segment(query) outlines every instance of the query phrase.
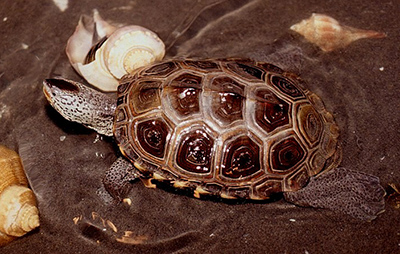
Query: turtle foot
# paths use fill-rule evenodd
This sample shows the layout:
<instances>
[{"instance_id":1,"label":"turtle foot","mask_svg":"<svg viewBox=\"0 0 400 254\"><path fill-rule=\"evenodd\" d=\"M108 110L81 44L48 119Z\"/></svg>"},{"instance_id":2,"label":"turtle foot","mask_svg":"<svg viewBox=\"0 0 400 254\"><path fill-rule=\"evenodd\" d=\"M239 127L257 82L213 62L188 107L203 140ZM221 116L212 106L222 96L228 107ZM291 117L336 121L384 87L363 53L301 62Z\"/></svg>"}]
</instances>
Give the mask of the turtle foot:
<instances>
[{"instance_id":1,"label":"turtle foot","mask_svg":"<svg viewBox=\"0 0 400 254\"><path fill-rule=\"evenodd\" d=\"M379 178L365 173L353 171L343 168L337 168L315 178L312 178L307 186L300 190L295 192L289 192L284 194L286 200L297 205L319 208L326 208L345 213L362 220L370 221L376 218L378 214L384 211L384 199L385 191L379 182Z\"/></svg>"},{"instance_id":2,"label":"turtle foot","mask_svg":"<svg viewBox=\"0 0 400 254\"><path fill-rule=\"evenodd\" d=\"M121 157L114 162L110 168L106 173L103 182L104 186L107 191L117 202L121 202L126 196L129 192L131 190L132 186L131 182L135 180L140 177L140 172L127 160Z\"/></svg>"}]
</instances>

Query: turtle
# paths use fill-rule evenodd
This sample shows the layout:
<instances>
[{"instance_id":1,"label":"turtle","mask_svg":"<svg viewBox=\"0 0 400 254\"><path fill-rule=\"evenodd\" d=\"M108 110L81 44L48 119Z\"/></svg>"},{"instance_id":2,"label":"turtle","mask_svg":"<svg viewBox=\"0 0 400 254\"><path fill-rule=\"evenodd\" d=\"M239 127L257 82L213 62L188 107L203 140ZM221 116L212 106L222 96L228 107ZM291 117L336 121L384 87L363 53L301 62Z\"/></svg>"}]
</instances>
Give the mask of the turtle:
<instances>
[{"instance_id":1,"label":"turtle","mask_svg":"<svg viewBox=\"0 0 400 254\"><path fill-rule=\"evenodd\" d=\"M307 89L305 81L295 74L284 70L270 63L245 59L228 58L224 59L177 59L167 60L137 69L134 73L123 76L119 83L116 100L79 82L59 77L44 80L43 89L45 96L53 108L68 120L80 123L106 136L113 136L120 149L121 155L106 172L103 181L104 186L114 199L120 201L130 193L132 181L139 178L149 187L155 187L161 183L187 191L195 197L218 197L224 200L234 199L271 200L282 194L286 200L298 205L334 209L364 220L373 220L384 208L384 191L377 177L339 167L342 151L339 139L339 129L332 115L318 96Z\"/></svg>"}]
</instances>

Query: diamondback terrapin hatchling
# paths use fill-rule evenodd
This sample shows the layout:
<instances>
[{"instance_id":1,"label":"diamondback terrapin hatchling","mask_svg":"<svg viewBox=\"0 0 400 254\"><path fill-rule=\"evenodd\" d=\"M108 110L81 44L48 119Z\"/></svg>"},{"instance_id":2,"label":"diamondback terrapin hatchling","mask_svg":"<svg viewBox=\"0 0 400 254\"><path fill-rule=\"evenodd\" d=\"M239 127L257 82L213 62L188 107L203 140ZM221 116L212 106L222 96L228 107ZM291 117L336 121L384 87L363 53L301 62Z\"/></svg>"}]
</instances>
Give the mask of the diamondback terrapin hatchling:
<instances>
[{"instance_id":1,"label":"diamondback terrapin hatchling","mask_svg":"<svg viewBox=\"0 0 400 254\"><path fill-rule=\"evenodd\" d=\"M319 97L306 89L302 80L296 76L268 63L236 59L219 60L171 60L140 68L134 74L125 76L120 80L117 102L97 91L76 82L61 78L44 80L44 94L52 106L68 120L79 122L101 134L114 137L124 155L113 164L103 180L105 187L113 197L120 200L126 196L131 186L130 181L136 178L147 179L148 186L158 181L166 182L177 188L191 189L195 197L214 195L229 199L239 198L259 200L268 199L277 193L284 193L285 199L300 205L336 209L362 219L371 220L384 208L384 192L376 177L337 167L341 159L341 150L338 142L339 130L332 116L325 108Z\"/></svg>"}]
</instances>

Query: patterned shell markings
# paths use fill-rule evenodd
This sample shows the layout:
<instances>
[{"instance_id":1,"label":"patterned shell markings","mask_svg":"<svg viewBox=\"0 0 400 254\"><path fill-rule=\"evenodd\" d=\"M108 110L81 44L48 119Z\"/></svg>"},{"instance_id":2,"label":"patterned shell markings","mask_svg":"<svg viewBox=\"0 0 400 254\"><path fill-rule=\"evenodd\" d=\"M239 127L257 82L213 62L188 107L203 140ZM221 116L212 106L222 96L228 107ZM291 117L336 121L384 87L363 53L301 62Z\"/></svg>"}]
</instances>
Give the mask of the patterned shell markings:
<instances>
[{"instance_id":1,"label":"patterned shell markings","mask_svg":"<svg viewBox=\"0 0 400 254\"><path fill-rule=\"evenodd\" d=\"M297 190L306 185L310 177L324 170L328 170L340 163L340 151L337 140L339 132L331 114L325 110L323 103L316 95L305 89L300 79L293 74L287 73L275 66L267 63L229 59L225 60L182 61L176 60L163 62L152 66L143 68L133 76L127 76L122 80L118 90L119 95L114 127L114 134L122 152L143 172L150 178L169 181L176 187L187 187L195 189L195 196L202 194L219 195L224 198L236 198L267 199L275 193Z\"/></svg>"}]
</instances>

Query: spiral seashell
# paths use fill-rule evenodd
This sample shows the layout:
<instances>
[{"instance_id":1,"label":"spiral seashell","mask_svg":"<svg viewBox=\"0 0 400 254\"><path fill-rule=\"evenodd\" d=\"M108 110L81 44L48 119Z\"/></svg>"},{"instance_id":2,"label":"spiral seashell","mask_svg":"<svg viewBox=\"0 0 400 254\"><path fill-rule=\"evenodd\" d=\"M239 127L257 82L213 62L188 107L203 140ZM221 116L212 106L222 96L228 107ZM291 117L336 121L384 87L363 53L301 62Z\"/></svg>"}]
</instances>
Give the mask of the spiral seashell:
<instances>
[{"instance_id":1,"label":"spiral seashell","mask_svg":"<svg viewBox=\"0 0 400 254\"><path fill-rule=\"evenodd\" d=\"M118 81L123 75L133 73L135 69L161 60L165 54L165 45L155 33L146 28L134 25L118 28L107 23L100 16L97 10L94 10L93 18L82 16L73 35L69 38L66 49L66 53L72 66L83 77L91 84L104 91L116 91L119 83Z\"/></svg>"},{"instance_id":2,"label":"spiral seashell","mask_svg":"<svg viewBox=\"0 0 400 254\"><path fill-rule=\"evenodd\" d=\"M385 33L368 30L364 30L351 27L343 25L340 25L338 21L333 18L323 14L319 14L313 13L311 17L300 22L290 27L290 29L295 31L305 37L305 39L321 48L323 51L328 52L332 51L338 48L342 48L347 46L352 42L364 38L381 38L386 37Z\"/></svg>"},{"instance_id":3,"label":"spiral seashell","mask_svg":"<svg viewBox=\"0 0 400 254\"><path fill-rule=\"evenodd\" d=\"M18 237L22 236L28 232L39 226L39 218L36 199L32 190L28 188L28 184L20 158L17 153L5 147L0 145L0 246L3 246Z\"/></svg>"}]
</instances>

